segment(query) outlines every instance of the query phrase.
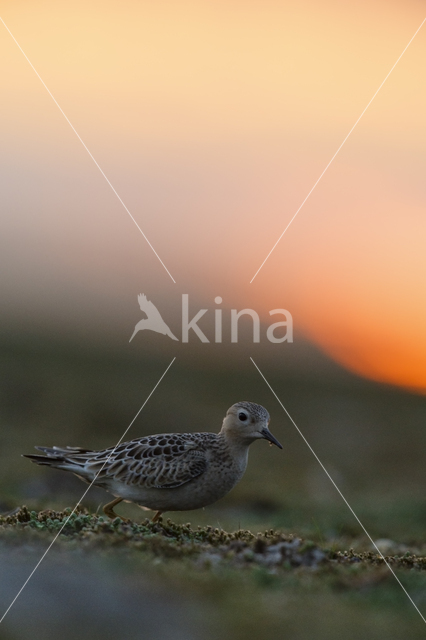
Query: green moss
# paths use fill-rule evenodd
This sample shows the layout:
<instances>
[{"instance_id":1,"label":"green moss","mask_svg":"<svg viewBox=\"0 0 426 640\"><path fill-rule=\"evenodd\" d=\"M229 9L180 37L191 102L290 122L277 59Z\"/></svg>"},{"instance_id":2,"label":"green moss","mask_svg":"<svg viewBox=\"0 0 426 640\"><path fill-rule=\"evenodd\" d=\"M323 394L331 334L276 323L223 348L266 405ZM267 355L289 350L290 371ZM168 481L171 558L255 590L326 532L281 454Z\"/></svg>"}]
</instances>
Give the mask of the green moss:
<instances>
[{"instance_id":1,"label":"green moss","mask_svg":"<svg viewBox=\"0 0 426 640\"><path fill-rule=\"evenodd\" d=\"M0 536L5 542L19 544L26 540L36 541L58 535L58 544L76 546L86 549L101 549L106 552L111 549L120 549L147 554L160 561L189 559L200 569L231 568L235 570L256 569L256 578L265 584L274 583L275 578L264 578L275 573L283 574L287 572L309 570L322 571L331 585L346 588L352 584L357 585L358 575L367 569L373 568L391 575L385 561L379 554L368 551L356 552L351 546L349 550L323 548L312 541L271 529L255 534L248 530L229 532L211 526L192 528L191 523L177 524L170 519L153 522L147 519L140 522L125 521L117 517L113 520L106 517L92 514L80 506L72 512L70 508L63 511L46 510L38 512L29 510L23 505L11 515L0 517ZM426 557L407 552L402 555L384 556L393 569L422 571L426 569Z\"/></svg>"}]
</instances>

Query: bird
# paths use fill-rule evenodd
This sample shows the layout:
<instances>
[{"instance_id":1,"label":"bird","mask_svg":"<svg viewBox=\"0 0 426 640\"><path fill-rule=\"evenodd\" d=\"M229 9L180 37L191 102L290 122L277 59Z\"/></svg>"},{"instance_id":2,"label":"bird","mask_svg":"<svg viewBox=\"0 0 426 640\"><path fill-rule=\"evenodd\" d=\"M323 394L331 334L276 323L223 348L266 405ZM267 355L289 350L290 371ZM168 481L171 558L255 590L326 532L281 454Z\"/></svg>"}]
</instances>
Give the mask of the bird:
<instances>
[{"instance_id":1,"label":"bird","mask_svg":"<svg viewBox=\"0 0 426 640\"><path fill-rule=\"evenodd\" d=\"M136 325L133 333L129 341L130 343L138 331L143 330L151 330L167 336L174 340L178 340L167 325L162 318L160 313L153 303L147 299L146 294L138 294L138 300L140 308L146 315L148 317L139 321Z\"/></svg>"},{"instance_id":2,"label":"bird","mask_svg":"<svg viewBox=\"0 0 426 640\"><path fill-rule=\"evenodd\" d=\"M144 509L156 512L151 521L156 522L163 512L184 511L202 508L215 502L225 496L241 479L247 467L249 446L256 440L263 439L282 450L282 446L269 429L270 415L263 406L252 402L243 401L233 404L227 411L219 433L208 432L194 433L163 433L139 438L97 451L75 447L34 447L46 455L32 454L23 455L35 463L72 472L83 481L101 487L116 497L103 507L104 514L111 518L120 517L113 508L122 501L135 503Z\"/></svg>"}]
</instances>

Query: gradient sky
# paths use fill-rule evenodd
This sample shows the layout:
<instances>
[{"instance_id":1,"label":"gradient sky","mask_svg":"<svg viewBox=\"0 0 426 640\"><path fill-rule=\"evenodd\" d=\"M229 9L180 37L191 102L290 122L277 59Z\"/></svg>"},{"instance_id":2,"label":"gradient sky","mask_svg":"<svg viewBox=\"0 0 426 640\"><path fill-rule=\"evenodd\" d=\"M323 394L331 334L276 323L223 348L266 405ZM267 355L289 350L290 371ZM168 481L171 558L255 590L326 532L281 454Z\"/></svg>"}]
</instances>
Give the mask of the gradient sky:
<instances>
[{"instance_id":1,"label":"gradient sky","mask_svg":"<svg viewBox=\"0 0 426 640\"><path fill-rule=\"evenodd\" d=\"M273 1L181 2L15 2L3 2L0 14L177 281L175 286L99 173L4 27L0 25L2 175L2 298L6 316L24 318L48 312L58 319L78 304L80 314L105 298L134 306L138 291L150 291L155 300L190 291L202 304L221 294L227 307L254 307L267 319L269 309L284 307L292 311L297 329L344 366L370 378L426 391L426 300L424 296L426 264L426 150L425 25L254 282L249 283L257 269L426 14L423 2L281 2Z\"/></svg>"}]
</instances>

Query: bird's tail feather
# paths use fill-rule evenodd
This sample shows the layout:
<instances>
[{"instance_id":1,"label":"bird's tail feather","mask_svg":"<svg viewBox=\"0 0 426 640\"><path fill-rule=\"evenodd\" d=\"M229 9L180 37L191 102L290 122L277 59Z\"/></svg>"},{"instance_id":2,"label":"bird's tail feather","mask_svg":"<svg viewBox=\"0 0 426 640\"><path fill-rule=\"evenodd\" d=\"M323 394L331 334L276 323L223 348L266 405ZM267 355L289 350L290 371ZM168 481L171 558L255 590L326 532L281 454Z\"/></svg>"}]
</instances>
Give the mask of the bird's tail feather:
<instances>
[{"instance_id":1,"label":"bird's tail feather","mask_svg":"<svg viewBox=\"0 0 426 640\"><path fill-rule=\"evenodd\" d=\"M40 465L53 466L59 466L61 462L65 462L63 458L59 458L53 459L46 456L39 455L35 454L23 454L22 458L23 457L29 458L33 462Z\"/></svg>"},{"instance_id":2,"label":"bird's tail feather","mask_svg":"<svg viewBox=\"0 0 426 640\"><path fill-rule=\"evenodd\" d=\"M75 472L79 470L81 471L87 462L87 456L84 454L91 454L90 450L77 447L68 447L64 448L58 447L47 447L39 446L35 448L44 453L46 455L34 454L24 454L23 457L27 457L33 462L37 464L71 471Z\"/></svg>"}]
</instances>

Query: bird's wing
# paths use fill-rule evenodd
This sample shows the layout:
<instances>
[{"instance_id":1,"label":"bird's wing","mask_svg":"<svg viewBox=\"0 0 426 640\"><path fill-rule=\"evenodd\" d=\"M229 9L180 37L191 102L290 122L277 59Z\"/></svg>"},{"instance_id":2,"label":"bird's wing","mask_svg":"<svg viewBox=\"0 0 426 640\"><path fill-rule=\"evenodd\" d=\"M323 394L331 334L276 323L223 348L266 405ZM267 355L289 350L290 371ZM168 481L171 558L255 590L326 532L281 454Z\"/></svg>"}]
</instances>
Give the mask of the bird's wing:
<instances>
[{"instance_id":1,"label":"bird's wing","mask_svg":"<svg viewBox=\"0 0 426 640\"><path fill-rule=\"evenodd\" d=\"M101 467L108 460L98 477L118 480L127 484L163 489L176 488L198 477L206 471L208 464L206 452L200 441L199 434L162 434L134 440L120 445L114 450L109 448L86 457L86 468L95 474ZM200 434L208 437L209 434Z\"/></svg>"},{"instance_id":2,"label":"bird's wing","mask_svg":"<svg viewBox=\"0 0 426 640\"><path fill-rule=\"evenodd\" d=\"M146 314L148 318L154 322L160 322L163 324L164 322L159 312L153 303L147 299L145 294L138 294L138 300L141 311L142 311Z\"/></svg>"}]
</instances>

